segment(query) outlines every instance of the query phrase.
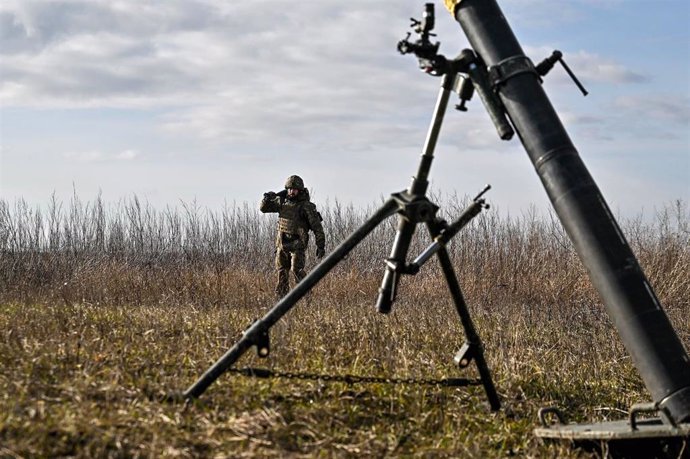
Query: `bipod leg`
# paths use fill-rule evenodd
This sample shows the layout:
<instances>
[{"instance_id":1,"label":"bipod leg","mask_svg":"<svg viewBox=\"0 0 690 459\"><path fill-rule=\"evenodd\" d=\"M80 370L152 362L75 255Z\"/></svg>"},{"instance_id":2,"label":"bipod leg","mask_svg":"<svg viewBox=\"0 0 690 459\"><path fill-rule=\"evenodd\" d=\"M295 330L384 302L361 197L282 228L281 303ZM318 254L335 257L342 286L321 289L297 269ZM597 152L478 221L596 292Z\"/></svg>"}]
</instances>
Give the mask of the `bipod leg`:
<instances>
[{"instance_id":1,"label":"bipod leg","mask_svg":"<svg viewBox=\"0 0 690 459\"><path fill-rule=\"evenodd\" d=\"M493 382L491 374L483 354L483 346L472 320L453 267L450 257L446 248L443 246L438 249L437 254L457 312L459 316L466 335L466 342L459 354L458 365L462 367L468 365L470 360L474 360L476 365L492 411L496 411L500 409L501 404ZM435 221L427 224L432 238L436 238L444 227L440 221Z\"/></svg>"},{"instance_id":2,"label":"bipod leg","mask_svg":"<svg viewBox=\"0 0 690 459\"><path fill-rule=\"evenodd\" d=\"M428 176L433 159L434 151L439 135L448 103L457 75L456 71L448 71L443 78L430 124L417 173L407 191L392 195L399 203L401 213L396 234L377 299L376 306L378 312L386 314L390 313L392 304L395 300L397 288L401 272L405 265L407 255L417 223L430 221L435 215L437 207L428 201L425 195L428 187Z\"/></svg>"},{"instance_id":3,"label":"bipod leg","mask_svg":"<svg viewBox=\"0 0 690 459\"><path fill-rule=\"evenodd\" d=\"M390 256L387 260L386 268L377 299L376 304L377 311L384 314L388 314L391 310L392 304L395 300L400 277L400 268L404 266L406 258L414 232L416 228L416 223L411 221L404 216L400 214L396 234Z\"/></svg>"},{"instance_id":4,"label":"bipod leg","mask_svg":"<svg viewBox=\"0 0 690 459\"><path fill-rule=\"evenodd\" d=\"M376 213L327 256L263 317L252 324L244 333L240 340L207 370L203 375L182 394L184 399L197 398L250 348L261 341L271 327L281 318L329 272L335 266L377 226L384 220L395 213L398 209L398 203L391 197Z\"/></svg>"}]
</instances>

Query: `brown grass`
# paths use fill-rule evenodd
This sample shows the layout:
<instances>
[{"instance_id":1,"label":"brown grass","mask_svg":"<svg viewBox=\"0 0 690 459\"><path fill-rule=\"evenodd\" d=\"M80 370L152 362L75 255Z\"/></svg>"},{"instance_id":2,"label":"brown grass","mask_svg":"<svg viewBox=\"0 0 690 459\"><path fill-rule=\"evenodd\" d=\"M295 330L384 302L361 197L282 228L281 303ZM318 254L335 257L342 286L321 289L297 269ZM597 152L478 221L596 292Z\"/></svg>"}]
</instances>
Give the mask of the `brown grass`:
<instances>
[{"instance_id":1,"label":"brown grass","mask_svg":"<svg viewBox=\"0 0 690 459\"><path fill-rule=\"evenodd\" d=\"M31 209L22 202L0 204L0 457L359 457L363 456L448 457L578 457L586 454L565 445L541 443L531 435L540 406L557 405L575 421L621 419L632 403L650 399L561 228L552 216L529 213L513 219L486 212L456 238L450 250L504 406L499 413L489 413L481 387L455 389L404 385L330 383L280 379L259 380L225 374L196 402L188 405L162 402L165 393L184 389L236 341L244 329L273 305L272 240L273 221L247 206L230 206L218 213L206 212L194 204L159 212L135 199L108 206L99 201L84 204L76 198L66 205L53 201L45 210ZM451 359L465 339L438 269L432 262L415 278L405 278L391 316L376 314L373 305L394 225L386 223L271 330L272 355L265 361L248 352L238 364L294 372L430 378L476 376L472 368L459 373ZM690 219L683 202L664 208L651 222L641 218L624 222L623 228L686 348L690 342ZM335 205L321 206L331 247L357 227L371 210ZM459 213L463 200L452 198L444 207L449 218ZM427 243L423 232L411 252L416 253Z\"/></svg>"}]
</instances>

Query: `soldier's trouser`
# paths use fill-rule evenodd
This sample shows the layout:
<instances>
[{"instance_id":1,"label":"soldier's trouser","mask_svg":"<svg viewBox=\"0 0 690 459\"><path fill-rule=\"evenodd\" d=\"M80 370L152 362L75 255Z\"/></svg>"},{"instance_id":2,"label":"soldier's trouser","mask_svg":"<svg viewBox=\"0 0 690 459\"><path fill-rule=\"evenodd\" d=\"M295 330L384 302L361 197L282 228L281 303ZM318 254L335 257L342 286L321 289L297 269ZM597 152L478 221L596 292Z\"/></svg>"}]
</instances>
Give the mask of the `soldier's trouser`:
<instances>
[{"instance_id":1,"label":"soldier's trouser","mask_svg":"<svg viewBox=\"0 0 690 459\"><path fill-rule=\"evenodd\" d=\"M288 251L278 247L276 254L275 264L278 275L275 291L277 296L282 298L290 291L289 280L289 273L291 270L295 285L306 275L304 268L305 266L305 250Z\"/></svg>"}]
</instances>

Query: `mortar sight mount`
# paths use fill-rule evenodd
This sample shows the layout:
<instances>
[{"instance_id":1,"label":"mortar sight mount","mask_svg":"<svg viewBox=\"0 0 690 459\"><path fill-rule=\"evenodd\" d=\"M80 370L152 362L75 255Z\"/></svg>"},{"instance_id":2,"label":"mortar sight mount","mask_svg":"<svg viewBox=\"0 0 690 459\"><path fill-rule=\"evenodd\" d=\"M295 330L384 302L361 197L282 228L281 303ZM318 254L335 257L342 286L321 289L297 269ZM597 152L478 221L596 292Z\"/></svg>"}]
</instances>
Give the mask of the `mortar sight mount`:
<instances>
[{"instance_id":1,"label":"mortar sight mount","mask_svg":"<svg viewBox=\"0 0 690 459\"><path fill-rule=\"evenodd\" d=\"M409 41L413 32L408 32L405 38L397 43L397 49L402 54L413 54L417 57L420 70L433 76L440 76L450 73L457 73L458 77L454 85L454 90L460 98L460 103L454 107L461 111L467 111L466 104L477 90L502 140L510 140L514 132L505 119L504 109L495 93L498 87L509 78L518 74L527 72L534 73L541 80L554 66L556 62L560 62L564 69L585 97L588 93L565 62L561 51L556 51L535 66L528 58L510 59L488 68L472 50L466 48L456 59L449 59L438 53L440 41L432 42L430 38L436 36L432 31L435 25L435 11L433 3L425 3L421 21L410 17L412 30L419 36L415 41Z\"/></svg>"},{"instance_id":2,"label":"mortar sight mount","mask_svg":"<svg viewBox=\"0 0 690 459\"><path fill-rule=\"evenodd\" d=\"M420 69L428 73L439 67L439 63L433 60L443 57L437 54L441 42L432 43L429 38L436 35L431 32L435 25L434 3L426 3L421 21L410 17L411 23L410 27L421 37L413 42L408 41L412 32L408 32L406 38L400 41L397 46L398 50L401 54L413 53L418 57Z\"/></svg>"}]
</instances>

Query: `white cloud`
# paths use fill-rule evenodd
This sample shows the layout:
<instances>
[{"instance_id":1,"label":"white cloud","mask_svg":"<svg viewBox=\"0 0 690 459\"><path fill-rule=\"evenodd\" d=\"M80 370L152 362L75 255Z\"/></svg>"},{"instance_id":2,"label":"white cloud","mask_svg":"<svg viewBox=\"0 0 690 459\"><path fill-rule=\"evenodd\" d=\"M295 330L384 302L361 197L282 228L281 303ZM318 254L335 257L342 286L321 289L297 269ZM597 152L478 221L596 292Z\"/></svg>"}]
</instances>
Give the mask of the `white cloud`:
<instances>
[{"instance_id":1,"label":"white cloud","mask_svg":"<svg viewBox=\"0 0 690 459\"><path fill-rule=\"evenodd\" d=\"M627 68L623 65L612 60L601 56L597 54L589 53L585 51L580 51L569 56L567 62L578 69L577 75L592 81L612 83L645 83L651 81L651 77Z\"/></svg>"},{"instance_id":2,"label":"white cloud","mask_svg":"<svg viewBox=\"0 0 690 459\"><path fill-rule=\"evenodd\" d=\"M617 109L625 110L635 117L644 117L647 121L652 120L677 123L686 127L690 127L690 98L682 94L677 94L673 95L630 95L617 97L613 102L613 106Z\"/></svg>"},{"instance_id":3,"label":"white cloud","mask_svg":"<svg viewBox=\"0 0 690 459\"><path fill-rule=\"evenodd\" d=\"M66 160L85 163L90 162L102 162L105 158L105 154L100 151L88 151L76 152L68 152L63 155Z\"/></svg>"},{"instance_id":4,"label":"white cloud","mask_svg":"<svg viewBox=\"0 0 690 459\"><path fill-rule=\"evenodd\" d=\"M234 3L215 1L171 1L153 4L124 0L114 2L28 1L8 3L0 12L5 23L14 24L4 41L4 70L0 80L0 101L6 106L63 107L121 107L134 108L167 107L162 126L169 132L219 143L246 144L294 140L354 150L385 141L390 146L413 142L420 134L409 127L431 108L429 94L436 84L415 71L415 58L398 56L393 48L408 26L407 17L422 11L416 2L403 2L395 7L375 8L368 2L309 2L298 4L274 1ZM581 77L593 81L632 82L645 78L601 56L580 52L566 57ZM478 101L472 104L477 108L464 118L481 119ZM551 53L542 48L528 51L533 57ZM563 71L554 73L559 81L567 78ZM438 16L446 13L439 7Z\"/></svg>"},{"instance_id":5,"label":"white cloud","mask_svg":"<svg viewBox=\"0 0 690 459\"><path fill-rule=\"evenodd\" d=\"M596 83L611 83L618 84L647 83L651 81L651 76L626 67L626 66L612 59L593 53L581 50L576 52L562 49L564 61L581 82ZM525 46L525 53L530 56L536 65L543 59L551 56L553 49L546 46L534 47ZM557 63L545 78L561 84L566 83L572 85L572 81L560 63Z\"/></svg>"},{"instance_id":6,"label":"white cloud","mask_svg":"<svg viewBox=\"0 0 690 459\"><path fill-rule=\"evenodd\" d=\"M131 161L139 157L139 151L129 149L115 153L106 153L102 151L95 150L83 151L73 151L65 153L63 156L66 160L81 163L94 163L118 161Z\"/></svg>"},{"instance_id":7,"label":"white cloud","mask_svg":"<svg viewBox=\"0 0 690 459\"><path fill-rule=\"evenodd\" d=\"M134 150L126 150L121 152L114 155L114 159L124 161L129 161L133 160L139 156L139 152L138 152Z\"/></svg>"},{"instance_id":8,"label":"white cloud","mask_svg":"<svg viewBox=\"0 0 690 459\"><path fill-rule=\"evenodd\" d=\"M114 180L112 170L120 168L131 178L136 168L147 187L164 186L152 181L153 157L174 157L179 162L168 193L178 193L181 181L194 193L218 194L217 187L209 191L209 174L217 173L217 183L236 173L235 182L248 181L259 164L264 175L284 176L283 158L299 157L300 170L317 176L348 172L347 183L360 183L362 164L370 169L362 192L385 191L412 172L422 146L440 82L417 71L415 57L398 55L394 47L408 29L410 16L420 17L423 2L408 0L396 2L256 0L241 2L218 0L184 0L148 1L6 0L0 3L0 103L4 109L31 108L122 108L143 110L104 110L103 120L73 117L68 129L51 125L50 135L63 140L64 159L84 165L107 162L109 175L95 176L90 170L82 175L96 182ZM607 141L606 149L614 150L613 140L632 128L632 135L661 135L642 122L650 118L678 123L687 123L687 97L679 102L652 95L658 79L627 65L622 54L598 54L575 45L563 50L566 61L592 93L598 106L583 109L576 90L559 92L559 114L587 140ZM499 154L489 168L497 185L502 172L512 176L513 168L504 165L519 146L516 138L509 146L499 141L476 95L468 113L447 112L439 146L472 163L492 150ZM592 14L588 1L513 0L505 2L511 24L528 28L541 21L545 27L572 26ZM443 54L454 55L465 45L462 33L437 1L437 30ZM433 172L453 186L465 187L459 171L468 167L447 168L445 153L439 152L439 167ZM546 77L548 82L573 85L559 66ZM535 61L551 54L553 47L524 48ZM616 5L618 0L597 3L597 12ZM219 156L208 162L196 160L210 150ZM645 96L625 97L629 89L648 92ZM142 159L141 149L147 158L134 168L127 162ZM74 110L78 113L102 115L99 110ZM84 137L83 123L96 128ZM613 88L617 94L596 95ZM250 189L245 182L236 188ZM135 187L133 178L125 186Z\"/></svg>"},{"instance_id":9,"label":"white cloud","mask_svg":"<svg viewBox=\"0 0 690 459\"><path fill-rule=\"evenodd\" d=\"M346 149L367 144L361 135L342 137L341 132L362 128L371 133L397 133L391 142L405 141L405 128L391 125L391 116L411 114L426 100L427 91L411 92L413 87L430 87L428 79L409 77L414 71L414 58L404 58L395 54L395 44L404 32L410 12L398 5L400 22L387 21L391 9L374 8L367 2L355 2L346 6L335 2L294 4L282 2L227 4L223 2L166 2L155 7L130 0L111 3L27 1L3 7L4 22L16 24L4 41L3 73L0 77L0 102L7 107L167 107L163 127L178 133L220 142L249 143L257 141L295 139L306 141L341 137Z\"/></svg>"}]
</instances>

